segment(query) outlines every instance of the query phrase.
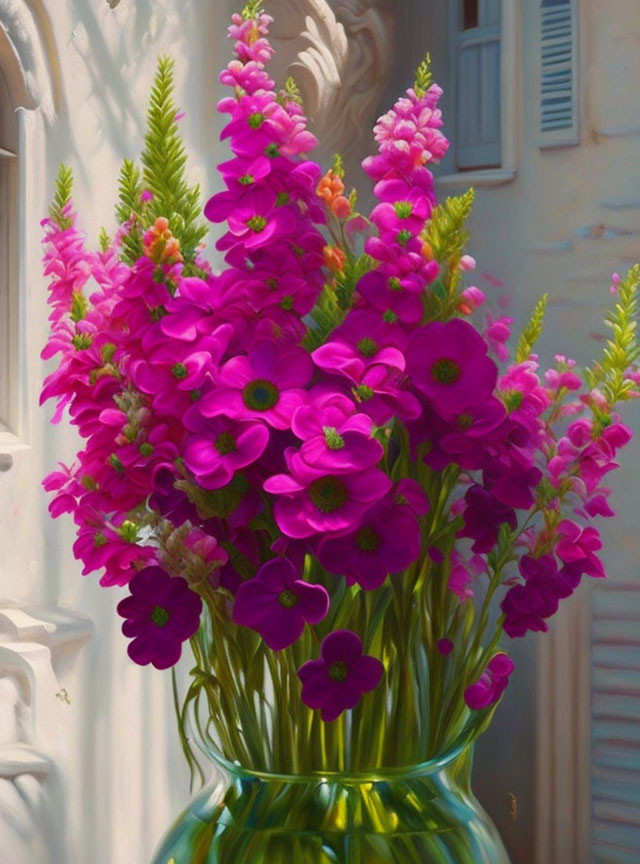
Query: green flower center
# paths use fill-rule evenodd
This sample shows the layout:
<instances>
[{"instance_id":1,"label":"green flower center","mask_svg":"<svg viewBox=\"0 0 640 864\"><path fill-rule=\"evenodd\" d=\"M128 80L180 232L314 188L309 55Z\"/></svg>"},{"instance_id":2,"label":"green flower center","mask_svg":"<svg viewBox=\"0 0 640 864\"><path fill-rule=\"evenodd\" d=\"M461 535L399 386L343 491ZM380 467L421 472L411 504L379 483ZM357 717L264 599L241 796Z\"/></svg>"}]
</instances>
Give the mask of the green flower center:
<instances>
[{"instance_id":1,"label":"green flower center","mask_svg":"<svg viewBox=\"0 0 640 864\"><path fill-rule=\"evenodd\" d=\"M366 337L358 342L357 347L358 350L364 357L369 358L373 357L379 350L377 343L373 339Z\"/></svg>"},{"instance_id":2,"label":"green flower center","mask_svg":"<svg viewBox=\"0 0 640 864\"><path fill-rule=\"evenodd\" d=\"M263 113L257 112L252 114L248 118L248 123L251 128L256 129L260 128L266 119Z\"/></svg>"},{"instance_id":3,"label":"green flower center","mask_svg":"<svg viewBox=\"0 0 640 864\"><path fill-rule=\"evenodd\" d=\"M156 605L153 609L151 613L151 618L154 623L159 627L164 627L168 622L170 618L168 610L160 605Z\"/></svg>"},{"instance_id":4,"label":"green flower center","mask_svg":"<svg viewBox=\"0 0 640 864\"><path fill-rule=\"evenodd\" d=\"M277 197L276 206L281 206L289 203L290 199L290 195L285 192L280 192Z\"/></svg>"},{"instance_id":5,"label":"green flower center","mask_svg":"<svg viewBox=\"0 0 640 864\"><path fill-rule=\"evenodd\" d=\"M298 598L295 593L287 589L286 589L280 593L278 599L281 605L286 608L291 608L295 607L298 602Z\"/></svg>"},{"instance_id":6,"label":"green flower center","mask_svg":"<svg viewBox=\"0 0 640 864\"><path fill-rule=\"evenodd\" d=\"M99 548L103 546L107 543L107 539L102 532L96 532L93 537L93 543L95 548Z\"/></svg>"},{"instance_id":7,"label":"green flower center","mask_svg":"<svg viewBox=\"0 0 640 864\"><path fill-rule=\"evenodd\" d=\"M151 455L154 451L154 446L147 442L143 442L139 447L139 451L142 456L147 457Z\"/></svg>"},{"instance_id":8,"label":"green flower center","mask_svg":"<svg viewBox=\"0 0 640 864\"><path fill-rule=\"evenodd\" d=\"M174 377L179 380L186 378L188 374L188 370L186 366L181 363L177 363L172 367L171 371Z\"/></svg>"},{"instance_id":9,"label":"green flower center","mask_svg":"<svg viewBox=\"0 0 640 864\"><path fill-rule=\"evenodd\" d=\"M373 398L375 394L373 389L367 385L360 385L352 390L357 401L366 402Z\"/></svg>"},{"instance_id":10,"label":"green flower center","mask_svg":"<svg viewBox=\"0 0 640 864\"><path fill-rule=\"evenodd\" d=\"M400 219L405 219L412 215L413 210L413 206L410 202L406 201L395 202L394 207L396 214Z\"/></svg>"},{"instance_id":11,"label":"green flower center","mask_svg":"<svg viewBox=\"0 0 640 864\"><path fill-rule=\"evenodd\" d=\"M246 220L246 224L250 230L256 233L261 233L265 228L267 224L266 218L262 216L256 215Z\"/></svg>"},{"instance_id":12,"label":"green flower center","mask_svg":"<svg viewBox=\"0 0 640 864\"><path fill-rule=\"evenodd\" d=\"M341 509L348 502L348 491L344 483L337 477L328 476L320 478L312 482L309 488L309 496L311 501L320 512L326 514L331 514Z\"/></svg>"},{"instance_id":13,"label":"green flower center","mask_svg":"<svg viewBox=\"0 0 640 864\"><path fill-rule=\"evenodd\" d=\"M397 233L396 239L397 243L403 247L405 247L413 237L412 233L408 229L404 229Z\"/></svg>"},{"instance_id":14,"label":"green flower center","mask_svg":"<svg viewBox=\"0 0 640 864\"><path fill-rule=\"evenodd\" d=\"M383 314L383 320L387 323L391 324L396 322L398 317L396 313L391 309L387 309Z\"/></svg>"},{"instance_id":15,"label":"green flower center","mask_svg":"<svg viewBox=\"0 0 640 864\"><path fill-rule=\"evenodd\" d=\"M246 406L252 410L257 411L265 411L269 410L275 406L279 399L279 391L270 381L259 379L250 382L246 385L242 392L243 399Z\"/></svg>"},{"instance_id":16,"label":"green flower center","mask_svg":"<svg viewBox=\"0 0 640 864\"><path fill-rule=\"evenodd\" d=\"M226 455L237 450L235 440L232 434L228 432L224 432L218 435L214 443L215 449L222 455Z\"/></svg>"},{"instance_id":17,"label":"green flower center","mask_svg":"<svg viewBox=\"0 0 640 864\"><path fill-rule=\"evenodd\" d=\"M191 402L195 402L199 400L200 399L202 395L202 391L199 389L195 389L191 391L190 390L189 397Z\"/></svg>"},{"instance_id":18,"label":"green flower center","mask_svg":"<svg viewBox=\"0 0 640 864\"><path fill-rule=\"evenodd\" d=\"M328 671L329 676L332 680L337 681L343 681L346 679L348 670L345 664L341 660L331 664Z\"/></svg>"},{"instance_id":19,"label":"green flower center","mask_svg":"<svg viewBox=\"0 0 640 864\"><path fill-rule=\"evenodd\" d=\"M123 464L116 454L111 454L108 460L109 464L118 472L124 472L124 466Z\"/></svg>"},{"instance_id":20,"label":"green flower center","mask_svg":"<svg viewBox=\"0 0 640 864\"><path fill-rule=\"evenodd\" d=\"M503 402L509 413L517 410L521 407L524 397L523 392L516 390L507 390L501 392L500 395Z\"/></svg>"},{"instance_id":21,"label":"green flower center","mask_svg":"<svg viewBox=\"0 0 640 864\"><path fill-rule=\"evenodd\" d=\"M432 366L430 372L432 377L436 382L447 385L452 384L458 381L462 374L462 369L456 361L450 358L444 357L436 361Z\"/></svg>"},{"instance_id":22,"label":"green flower center","mask_svg":"<svg viewBox=\"0 0 640 864\"><path fill-rule=\"evenodd\" d=\"M238 182L242 185L246 186L251 185L255 182L255 178L249 174L245 174L238 178Z\"/></svg>"},{"instance_id":23,"label":"green flower center","mask_svg":"<svg viewBox=\"0 0 640 864\"><path fill-rule=\"evenodd\" d=\"M389 289L395 292L401 292L404 290L402 285L400 281L397 277L390 277L388 281L388 285Z\"/></svg>"},{"instance_id":24,"label":"green flower center","mask_svg":"<svg viewBox=\"0 0 640 864\"><path fill-rule=\"evenodd\" d=\"M473 424L474 420L473 416L467 413L464 413L459 415L457 419L457 423L458 427L464 430L469 429Z\"/></svg>"},{"instance_id":25,"label":"green flower center","mask_svg":"<svg viewBox=\"0 0 640 864\"><path fill-rule=\"evenodd\" d=\"M359 549L364 552L374 552L379 548L380 542L380 536L371 526L367 526L357 533L356 542Z\"/></svg>"},{"instance_id":26,"label":"green flower center","mask_svg":"<svg viewBox=\"0 0 640 864\"><path fill-rule=\"evenodd\" d=\"M266 287L271 291L276 291L279 286L279 281L275 278L272 277L265 280Z\"/></svg>"},{"instance_id":27,"label":"green flower center","mask_svg":"<svg viewBox=\"0 0 640 864\"><path fill-rule=\"evenodd\" d=\"M133 544L138 541L138 526L133 522L129 520L125 520L120 527L118 531L119 536L125 541Z\"/></svg>"},{"instance_id":28,"label":"green flower center","mask_svg":"<svg viewBox=\"0 0 640 864\"><path fill-rule=\"evenodd\" d=\"M270 158L276 158L279 154L279 149L277 143L270 143L265 149L265 155Z\"/></svg>"},{"instance_id":29,"label":"green flower center","mask_svg":"<svg viewBox=\"0 0 640 864\"><path fill-rule=\"evenodd\" d=\"M292 295L286 295L282 300L280 305L283 310L288 311L292 309L294 301Z\"/></svg>"},{"instance_id":30,"label":"green flower center","mask_svg":"<svg viewBox=\"0 0 640 864\"><path fill-rule=\"evenodd\" d=\"M326 445L331 450L339 450L345 447L345 442L342 436L340 435L335 427L324 426L323 429Z\"/></svg>"}]
</instances>

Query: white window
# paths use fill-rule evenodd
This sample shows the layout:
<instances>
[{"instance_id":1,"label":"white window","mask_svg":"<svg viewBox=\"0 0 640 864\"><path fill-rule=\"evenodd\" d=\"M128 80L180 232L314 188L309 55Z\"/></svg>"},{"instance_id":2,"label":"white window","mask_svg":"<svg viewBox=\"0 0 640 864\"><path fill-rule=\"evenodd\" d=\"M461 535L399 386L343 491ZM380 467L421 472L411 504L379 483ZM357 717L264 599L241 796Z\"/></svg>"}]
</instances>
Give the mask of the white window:
<instances>
[{"instance_id":1,"label":"white window","mask_svg":"<svg viewBox=\"0 0 640 864\"><path fill-rule=\"evenodd\" d=\"M577 0L540 0L540 59L539 92L540 103L539 116L540 147L552 147L579 143L578 92L578 37Z\"/></svg>"},{"instance_id":2,"label":"white window","mask_svg":"<svg viewBox=\"0 0 640 864\"><path fill-rule=\"evenodd\" d=\"M456 99L456 165L459 170L501 167L501 34L502 0L460 0L457 38Z\"/></svg>"}]
</instances>

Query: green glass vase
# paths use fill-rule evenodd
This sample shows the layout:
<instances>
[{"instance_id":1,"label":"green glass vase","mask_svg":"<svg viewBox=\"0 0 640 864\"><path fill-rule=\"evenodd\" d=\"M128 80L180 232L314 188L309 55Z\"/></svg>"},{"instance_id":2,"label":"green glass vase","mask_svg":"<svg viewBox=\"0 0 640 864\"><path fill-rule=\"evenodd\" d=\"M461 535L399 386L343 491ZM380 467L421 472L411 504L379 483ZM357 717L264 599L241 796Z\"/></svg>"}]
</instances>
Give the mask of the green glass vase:
<instances>
[{"instance_id":1,"label":"green glass vase","mask_svg":"<svg viewBox=\"0 0 640 864\"><path fill-rule=\"evenodd\" d=\"M230 764L216 757L216 780L198 795L174 824L153 858L153 864L510 864L495 826L471 793L470 780L473 744L463 738L443 756L414 766L352 774L327 772L301 775L269 774Z\"/></svg>"}]
</instances>

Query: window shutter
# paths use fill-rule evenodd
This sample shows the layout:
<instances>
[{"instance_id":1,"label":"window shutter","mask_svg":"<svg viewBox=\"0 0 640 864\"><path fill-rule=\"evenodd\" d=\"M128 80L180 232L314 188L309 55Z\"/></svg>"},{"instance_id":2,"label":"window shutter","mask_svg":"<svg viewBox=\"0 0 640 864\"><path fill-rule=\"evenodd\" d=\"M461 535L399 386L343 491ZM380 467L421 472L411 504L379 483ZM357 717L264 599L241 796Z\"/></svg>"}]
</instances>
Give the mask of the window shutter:
<instances>
[{"instance_id":1,"label":"window shutter","mask_svg":"<svg viewBox=\"0 0 640 864\"><path fill-rule=\"evenodd\" d=\"M592 727L592 864L636 864L640 859L640 582L612 577L594 588L592 642L593 646Z\"/></svg>"},{"instance_id":2,"label":"window shutter","mask_svg":"<svg viewBox=\"0 0 640 864\"><path fill-rule=\"evenodd\" d=\"M484 0L478 7L478 25L467 29L459 28L457 40L457 105L456 158L458 169L497 167L501 162L501 101L500 0Z\"/></svg>"},{"instance_id":3,"label":"window shutter","mask_svg":"<svg viewBox=\"0 0 640 864\"><path fill-rule=\"evenodd\" d=\"M540 23L540 111L539 126L541 147L551 147L579 143L578 102L578 75L577 0L542 0Z\"/></svg>"}]
</instances>

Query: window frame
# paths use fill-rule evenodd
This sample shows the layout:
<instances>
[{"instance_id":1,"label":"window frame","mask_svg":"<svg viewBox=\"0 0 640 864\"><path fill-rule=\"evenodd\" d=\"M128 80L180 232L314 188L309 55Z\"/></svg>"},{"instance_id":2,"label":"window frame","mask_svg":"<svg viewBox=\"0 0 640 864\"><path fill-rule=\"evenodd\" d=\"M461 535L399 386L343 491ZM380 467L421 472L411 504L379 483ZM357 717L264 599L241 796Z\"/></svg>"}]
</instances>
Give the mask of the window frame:
<instances>
[{"instance_id":1,"label":"window frame","mask_svg":"<svg viewBox=\"0 0 640 864\"><path fill-rule=\"evenodd\" d=\"M520 46L519 33L520 11L518 0L502 0L500 34L500 72L501 94L500 115L501 121L500 138L501 158L499 167L462 170L457 168L451 173L436 177L437 184L441 189L470 186L481 187L499 186L513 181L517 173L517 155L520 108L518 101L518 94L520 86ZM448 29L449 33L450 77L449 86L450 92L457 93L458 38L460 30L460 3L456 0L450 6ZM457 103L451 116L457 117Z\"/></svg>"},{"instance_id":2,"label":"window frame","mask_svg":"<svg viewBox=\"0 0 640 864\"><path fill-rule=\"evenodd\" d=\"M581 138L580 59L581 46L579 8L578 0L569 0L573 41L571 62L572 86L571 98L573 121L571 127L561 129L543 130L542 125L542 91L543 63L542 52L543 0L537 0L537 16L536 20L537 44L537 74L536 85L537 107L537 134L538 146L541 150L580 145Z\"/></svg>"}]
</instances>

